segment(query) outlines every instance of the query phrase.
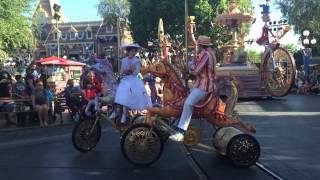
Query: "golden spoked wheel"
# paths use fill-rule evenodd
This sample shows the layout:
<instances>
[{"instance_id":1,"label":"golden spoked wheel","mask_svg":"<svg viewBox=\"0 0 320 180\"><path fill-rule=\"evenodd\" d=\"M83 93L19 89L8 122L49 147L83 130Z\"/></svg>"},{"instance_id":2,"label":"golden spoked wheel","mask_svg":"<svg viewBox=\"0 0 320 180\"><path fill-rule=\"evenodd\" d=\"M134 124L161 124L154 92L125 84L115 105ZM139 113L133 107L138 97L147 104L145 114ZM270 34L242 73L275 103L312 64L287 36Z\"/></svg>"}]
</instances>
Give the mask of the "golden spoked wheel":
<instances>
[{"instance_id":1,"label":"golden spoked wheel","mask_svg":"<svg viewBox=\"0 0 320 180\"><path fill-rule=\"evenodd\" d=\"M93 127L94 123L94 121L92 120L81 120L74 128L72 134L72 141L75 148L81 152L85 153L91 150L96 146L100 139L101 135L101 127L99 122L96 123L95 127Z\"/></svg>"},{"instance_id":2,"label":"golden spoked wheel","mask_svg":"<svg viewBox=\"0 0 320 180\"><path fill-rule=\"evenodd\" d=\"M123 135L121 139L121 146L122 152L124 156L127 160L133 164L142 166L146 166L151 164L158 160L162 154L163 148L163 143L159 132L155 128L151 128L148 124L135 124L128 129Z\"/></svg>"},{"instance_id":3,"label":"golden spoked wheel","mask_svg":"<svg viewBox=\"0 0 320 180\"><path fill-rule=\"evenodd\" d=\"M268 56L268 59L263 62L263 67L262 74L263 80L268 91L272 96L280 97L284 96L288 94L295 80L295 78L296 68L294 59L290 53L286 50L283 48L279 47L273 52L273 56Z\"/></svg>"}]
</instances>

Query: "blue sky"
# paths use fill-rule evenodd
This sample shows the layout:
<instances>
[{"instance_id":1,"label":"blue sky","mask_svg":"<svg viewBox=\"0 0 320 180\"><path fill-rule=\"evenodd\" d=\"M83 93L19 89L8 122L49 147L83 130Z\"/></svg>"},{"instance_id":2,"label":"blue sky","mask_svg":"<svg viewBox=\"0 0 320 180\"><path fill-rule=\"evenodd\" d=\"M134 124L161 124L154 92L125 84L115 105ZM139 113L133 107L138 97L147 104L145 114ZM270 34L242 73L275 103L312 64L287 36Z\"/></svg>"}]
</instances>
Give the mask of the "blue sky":
<instances>
[{"instance_id":1,"label":"blue sky","mask_svg":"<svg viewBox=\"0 0 320 180\"><path fill-rule=\"evenodd\" d=\"M65 15L68 21L87 20L97 20L102 19L98 16L97 12L97 8L96 7L99 2L99 0L59 0L59 4L63 7Z\"/></svg>"}]
</instances>

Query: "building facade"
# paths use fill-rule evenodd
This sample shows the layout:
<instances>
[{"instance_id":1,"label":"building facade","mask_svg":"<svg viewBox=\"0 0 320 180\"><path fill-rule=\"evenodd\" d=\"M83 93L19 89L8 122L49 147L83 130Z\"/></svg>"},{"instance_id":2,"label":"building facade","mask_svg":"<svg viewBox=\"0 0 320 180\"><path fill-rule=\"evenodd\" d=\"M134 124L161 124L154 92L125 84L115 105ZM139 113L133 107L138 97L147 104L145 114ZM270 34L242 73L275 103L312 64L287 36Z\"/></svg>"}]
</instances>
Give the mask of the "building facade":
<instances>
[{"instance_id":1,"label":"building facade","mask_svg":"<svg viewBox=\"0 0 320 180\"><path fill-rule=\"evenodd\" d=\"M109 55L113 57L117 57L118 37L121 38L119 43L124 44L132 42L132 39L126 26L122 26L120 29L120 36L117 33L117 28L115 24L103 20L99 21L90 21L68 22L64 16L63 9L60 10L61 14L61 18L58 23L54 18L54 13L53 6L58 0L40 0L33 17L37 23L37 30L35 31L36 43L36 49L35 58L37 59L50 56L57 56L58 52L58 47L60 50L60 57L66 56L68 59L81 60L88 59L93 54L99 55L102 54ZM59 38L59 48L58 46L58 37Z\"/></svg>"}]
</instances>

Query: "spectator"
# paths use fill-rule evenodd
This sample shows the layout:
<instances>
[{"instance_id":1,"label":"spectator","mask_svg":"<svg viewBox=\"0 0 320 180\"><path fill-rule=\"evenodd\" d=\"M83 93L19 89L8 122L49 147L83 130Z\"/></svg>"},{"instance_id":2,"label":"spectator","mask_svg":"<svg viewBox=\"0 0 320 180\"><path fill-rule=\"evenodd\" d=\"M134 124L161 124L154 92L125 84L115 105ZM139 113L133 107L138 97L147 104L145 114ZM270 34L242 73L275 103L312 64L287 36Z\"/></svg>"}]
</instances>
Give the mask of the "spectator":
<instances>
[{"instance_id":1,"label":"spectator","mask_svg":"<svg viewBox=\"0 0 320 180\"><path fill-rule=\"evenodd\" d=\"M164 85L161 79L157 77L155 80L155 83L157 95L157 103L160 104L161 104L162 101L163 103L163 87Z\"/></svg>"},{"instance_id":2,"label":"spectator","mask_svg":"<svg viewBox=\"0 0 320 180\"><path fill-rule=\"evenodd\" d=\"M12 80L10 74L6 71L4 69L4 64L2 63L0 63L0 98L10 98L11 96L11 86ZM14 109L14 103L3 103L1 104L0 105L0 111L7 112L12 112ZM10 121L10 119L9 114L5 114L6 125L8 126L12 124L15 124Z\"/></svg>"},{"instance_id":3,"label":"spectator","mask_svg":"<svg viewBox=\"0 0 320 180\"><path fill-rule=\"evenodd\" d=\"M85 109L85 113L87 116L91 116L91 114L90 110L95 104L95 98L97 95L96 91L95 93L94 84L92 83L86 83L86 87L84 88L83 88L82 92L84 99L87 103L85 104L87 104Z\"/></svg>"},{"instance_id":4,"label":"spectator","mask_svg":"<svg viewBox=\"0 0 320 180\"><path fill-rule=\"evenodd\" d=\"M28 67L29 68L32 70L32 74L37 78L39 78L40 73L39 75L38 71L39 69L37 68L40 68L36 65L35 61L32 61Z\"/></svg>"},{"instance_id":5,"label":"spectator","mask_svg":"<svg viewBox=\"0 0 320 180\"><path fill-rule=\"evenodd\" d=\"M299 78L297 83L298 91L297 89L297 94L302 94L303 92L303 83L302 79Z\"/></svg>"},{"instance_id":6,"label":"spectator","mask_svg":"<svg viewBox=\"0 0 320 180\"><path fill-rule=\"evenodd\" d=\"M45 65L41 67L41 71L40 78L42 81L44 85L44 88L48 89L46 88L48 88L47 85L48 87L47 81L49 77L48 71L48 67Z\"/></svg>"},{"instance_id":7,"label":"spectator","mask_svg":"<svg viewBox=\"0 0 320 180\"><path fill-rule=\"evenodd\" d=\"M26 90L26 85L24 81L23 82L23 77L20 75L16 75L15 77L16 81L17 82L13 84L13 97L15 98L22 99L27 97ZM25 122L26 118L24 113L17 112L16 114L17 116L17 122L18 126L25 124ZM29 104L27 103L23 103L27 105Z\"/></svg>"},{"instance_id":8,"label":"spectator","mask_svg":"<svg viewBox=\"0 0 320 180\"><path fill-rule=\"evenodd\" d=\"M309 80L305 80L304 82L303 89L303 94L305 95L309 95L310 93L310 85L308 81Z\"/></svg>"},{"instance_id":9,"label":"spectator","mask_svg":"<svg viewBox=\"0 0 320 180\"><path fill-rule=\"evenodd\" d=\"M27 96L26 91L26 85L24 81L24 78L20 75L16 75L15 77L16 81L17 82L13 84L13 97L16 98L25 98Z\"/></svg>"},{"instance_id":10,"label":"spectator","mask_svg":"<svg viewBox=\"0 0 320 180\"><path fill-rule=\"evenodd\" d=\"M27 68L26 79L25 77L26 85L26 92L30 97L32 94L32 93L35 89L35 83L37 80L38 78L32 73L36 70L32 68L35 68L31 66Z\"/></svg>"},{"instance_id":11,"label":"spectator","mask_svg":"<svg viewBox=\"0 0 320 180\"><path fill-rule=\"evenodd\" d=\"M312 92L310 93L313 93L315 95L320 95L320 84L319 79L313 87L312 87L310 91Z\"/></svg>"},{"instance_id":12,"label":"spectator","mask_svg":"<svg viewBox=\"0 0 320 180\"><path fill-rule=\"evenodd\" d=\"M79 98L81 91L79 87L74 87L74 83L72 79L69 79L67 82L66 89L65 87L64 94L65 99L66 97L66 102L68 107L72 112L72 113L79 109L80 108L79 106L81 102Z\"/></svg>"},{"instance_id":13,"label":"spectator","mask_svg":"<svg viewBox=\"0 0 320 180\"><path fill-rule=\"evenodd\" d=\"M54 101L55 91L53 87L47 86L46 90L47 88L48 103L48 116L50 119L53 115L54 109Z\"/></svg>"},{"instance_id":14,"label":"spectator","mask_svg":"<svg viewBox=\"0 0 320 180\"><path fill-rule=\"evenodd\" d=\"M86 87L86 84L84 83L88 82L88 75L90 71L88 66L84 66L82 71L82 75L80 77L80 88L84 89L82 88Z\"/></svg>"},{"instance_id":15,"label":"spectator","mask_svg":"<svg viewBox=\"0 0 320 180\"><path fill-rule=\"evenodd\" d=\"M42 81L37 80L39 81L36 82L36 86L32 94L32 102L34 110L37 112L40 123L40 127L47 127L48 125L48 94L46 90L44 88Z\"/></svg>"}]
</instances>

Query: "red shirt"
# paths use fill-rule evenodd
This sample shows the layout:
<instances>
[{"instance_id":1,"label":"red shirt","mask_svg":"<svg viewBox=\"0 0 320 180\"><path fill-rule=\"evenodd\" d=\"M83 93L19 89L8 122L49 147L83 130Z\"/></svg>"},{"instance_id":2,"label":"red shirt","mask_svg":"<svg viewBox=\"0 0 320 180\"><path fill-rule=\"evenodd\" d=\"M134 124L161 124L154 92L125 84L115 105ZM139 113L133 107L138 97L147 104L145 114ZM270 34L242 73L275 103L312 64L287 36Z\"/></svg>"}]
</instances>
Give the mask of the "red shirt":
<instances>
[{"instance_id":1,"label":"red shirt","mask_svg":"<svg viewBox=\"0 0 320 180\"><path fill-rule=\"evenodd\" d=\"M87 88L85 89L83 89L85 96L84 98L88 101L93 100L96 96L96 94L94 88L89 88L91 89Z\"/></svg>"}]
</instances>

